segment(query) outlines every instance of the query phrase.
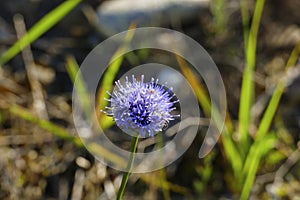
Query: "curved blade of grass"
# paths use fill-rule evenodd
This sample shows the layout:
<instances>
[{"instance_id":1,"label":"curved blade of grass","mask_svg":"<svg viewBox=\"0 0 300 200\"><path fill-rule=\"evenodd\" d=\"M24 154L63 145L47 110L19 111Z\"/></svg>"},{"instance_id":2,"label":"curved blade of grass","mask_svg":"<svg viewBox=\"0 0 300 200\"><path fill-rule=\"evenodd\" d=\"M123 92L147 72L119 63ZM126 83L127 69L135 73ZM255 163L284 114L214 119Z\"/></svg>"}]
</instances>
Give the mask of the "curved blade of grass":
<instances>
[{"instance_id":1,"label":"curved blade of grass","mask_svg":"<svg viewBox=\"0 0 300 200\"><path fill-rule=\"evenodd\" d=\"M105 72L104 77L100 88L99 89L99 94L97 100L97 107L96 105L98 111L104 110L108 103L104 100L110 98L110 97L107 93L107 91L111 91L115 77L124 59L124 55L122 55L116 59L114 55L111 59L115 61L111 63L107 69L106 74ZM105 114L101 112L97 112L99 121L100 124L103 129L108 128L115 123L112 118L113 117L109 117ZM123 48L119 49L118 49L115 55L119 55L123 50Z\"/></svg>"},{"instance_id":2,"label":"curved blade of grass","mask_svg":"<svg viewBox=\"0 0 300 200\"><path fill-rule=\"evenodd\" d=\"M97 100L98 100L97 105L97 110L105 110L105 106L106 107L108 102L104 100L105 98L109 99L109 94L108 96L107 91L111 91L114 81L116 75L119 70L124 59L124 52L126 48L127 43L130 42L134 34L134 31L129 31L126 36L124 43L114 54L111 59L110 64L107 69L107 70L104 75L103 78L101 86L99 90L99 94ZM114 122L111 117L109 117L101 112L99 112L99 117L98 115L99 122L102 128L104 129L109 127L114 124ZM129 28L129 29L133 29L135 28L135 24L131 24Z\"/></svg>"},{"instance_id":3,"label":"curved blade of grass","mask_svg":"<svg viewBox=\"0 0 300 200\"><path fill-rule=\"evenodd\" d=\"M176 59L183 74L187 79L191 85L201 106L206 116L211 116L211 104L210 100L206 91L202 86L198 80L189 67L187 63L184 59L177 55L176 54Z\"/></svg>"},{"instance_id":4,"label":"curved blade of grass","mask_svg":"<svg viewBox=\"0 0 300 200\"><path fill-rule=\"evenodd\" d=\"M258 129L255 141L251 147L248 155L243 169L243 177L245 177L244 188L243 186L242 192L241 199L247 199L250 193L252 186L254 182L256 173L259 166L260 160L262 156L263 148L267 148L264 144L264 138L265 138L279 104L282 95L285 87L285 82L282 78L277 84L273 94L265 112L262 119ZM286 66L286 70L295 65L297 61L299 54L299 46L296 46L293 50L288 61ZM263 143L263 146L258 144Z\"/></svg>"},{"instance_id":5,"label":"curved blade of grass","mask_svg":"<svg viewBox=\"0 0 300 200\"><path fill-rule=\"evenodd\" d=\"M9 107L9 112L16 116L17 116L27 121L29 121L37 125L43 129L48 131L59 138L69 141L80 147L83 147L83 145L78 137L73 136L65 129L56 125L49 121L48 120L40 119L36 116L30 112L26 109L20 106L16 105L13 105Z\"/></svg>"},{"instance_id":6,"label":"curved blade of grass","mask_svg":"<svg viewBox=\"0 0 300 200\"><path fill-rule=\"evenodd\" d=\"M77 81L76 88L73 89L75 89L77 94L80 95L80 102L83 109L87 118L89 119L91 115L92 110L90 100L90 98L84 82L79 70L79 67L74 57L72 56L68 56L66 60L66 68L69 76L71 80L74 85L75 80Z\"/></svg>"},{"instance_id":7,"label":"curved blade of grass","mask_svg":"<svg viewBox=\"0 0 300 200\"><path fill-rule=\"evenodd\" d=\"M0 60L0 67L4 64L6 63L15 56L25 47L33 42L57 23L67 14L78 4L82 1L80 0L67 0L56 8L50 12L46 15L40 20L28 31L26 35L19 40L11 47L5 52L1 55Z\"/></svg>"},{"instance_id":8,"label":"curved blade of grass","mask_svg":"<svg viewBox=\"0 0 300 200\"><path fill-rule=\"evenodd\" d=\"M256 52L257 38L258 30L262 13L264 6L265 0L257 0L256 3L252 22L248 39L244 44L247 44L246 55L246 65L243 76L241 92L239 111L239 125L240 147L242 155L246 155L249 144L249 138L248 131L250 120L250 110L253 99L254 90L253 79L253 72L255 68L256 58Z\"/></svg>"},{"instance_id":9,"label":"curved blade of grass","mask_svg":"<svg viewBox=\"0 0 300 200\"><path fill-rule=\"evenodd\" d=\"M281 79L276 86L270 101L262 119L258 129L256 137L259 138L264 137L264 136L267 132L270 126L278 106L282 95L284 91L285 85L285 80ZM294 48L289 58L289 59L285 68L285 71L289 70L288 69L296 64L299 54L300 45Z\"/></svg>"}]
</instances>

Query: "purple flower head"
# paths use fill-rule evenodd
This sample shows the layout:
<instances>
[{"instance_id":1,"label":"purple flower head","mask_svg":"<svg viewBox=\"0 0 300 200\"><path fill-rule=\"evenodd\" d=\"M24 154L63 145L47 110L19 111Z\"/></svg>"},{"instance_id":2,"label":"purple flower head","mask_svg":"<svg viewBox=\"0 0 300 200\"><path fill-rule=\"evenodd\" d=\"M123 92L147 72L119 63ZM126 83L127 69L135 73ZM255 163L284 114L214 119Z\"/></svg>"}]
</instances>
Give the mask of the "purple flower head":
<instances>
[{"instance_id":1,"label":"purple flower head","mask_svg":"<svg viewBox=\"0 0 300 200\"><path fill-rule=\"evenodd\" d=\"M162 131L165 126L178 115L171 115L171 111L175 109L174 104L178 102L178 100L172 102L172 98L176 95L169 92L173 89L168 89L163 85L158 85L158 78L156 81L152 78L149 83L144 83L144 75L141 76L141 81L137 81L133 74L132 78L132 82L129 81L127 76L126 78L125 87L118 81L115 82L116 88L110 96L112 98L106 100L110 102L110 107L107 107L106 113L113 117L118 127L119 127L126 132L129 131L138 133L142 137L151 136L153 137L155 133Z\"/></svg>"}]
</instances>

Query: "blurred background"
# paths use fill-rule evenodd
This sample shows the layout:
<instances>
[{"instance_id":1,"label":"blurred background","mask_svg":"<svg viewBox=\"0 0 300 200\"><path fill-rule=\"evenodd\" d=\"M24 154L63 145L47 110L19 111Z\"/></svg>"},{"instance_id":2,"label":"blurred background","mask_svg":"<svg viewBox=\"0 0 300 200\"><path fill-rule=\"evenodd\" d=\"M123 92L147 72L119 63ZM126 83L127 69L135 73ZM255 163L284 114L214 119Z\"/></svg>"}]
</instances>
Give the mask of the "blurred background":
<instances>
[{"instance_id":1,"label":"blurred background","mask_svg":"<svg viewBox=\"0 0 300 200\"><path fill-rule=\"evenodd\" d=\"M300 199L300 145L299 141L300 125L300 67L299 63L300 39L300 1L296 0L253 1L249 0L165 0L158 1L138 0L70 0L66 1L58 0L0 0L0 173L0 199L114 199L122 178L122 173L104 165L93 157L84 147L77 135L72 116L72 94L74 77L80 65L91 50L104 40L115 34L130 28L154 26L172 29L188 35L204 47L211 56L221 73L226 89L228 111L224 130L216 146L205 158L199 159L198 153L207 127L201 126L194 142L181 158L166 168L150 173L131 175L123 199ZM204 82L185 61L169 53L156 50L141 50L127 54L110 66L118 72L107 75L111 81L118 79L132 67L153 61L172 66L185 76L195 91L203 117L204 123L210 114L210 105ZM111 122L101 118L99 112L99 123L113 131L116 129ZM103 99L103 92L108 87L99 85L99 99ZM120 146L129 147L126 142Z\"/></svg>"}]
</instances>

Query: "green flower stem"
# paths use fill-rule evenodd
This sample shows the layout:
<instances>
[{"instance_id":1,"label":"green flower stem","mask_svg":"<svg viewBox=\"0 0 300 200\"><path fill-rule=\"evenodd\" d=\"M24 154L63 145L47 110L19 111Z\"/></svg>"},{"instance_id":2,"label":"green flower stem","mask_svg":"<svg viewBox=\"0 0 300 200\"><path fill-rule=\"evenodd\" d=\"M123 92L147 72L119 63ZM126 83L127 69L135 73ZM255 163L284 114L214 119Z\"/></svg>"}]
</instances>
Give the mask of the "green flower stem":
<instances>
[{"instance_id":1,"label":"green flower stem","mask_svg":"<svg viewBox=\"0 0 300 200\"><path fill-rule=\"evenodd\" d=\"M120 188L117 195L117 200L121 200L123 196L127 182L128 182L129 174L130 176L132 168L134 161L135 153L137 148L138 140L138 135L137 137L133 137L132 142L131 140L130 152L132 152L129 159L127 167L127 171L123 174L123 176Z\"/></svg>"},{"instance_id":2,"label":"green flower stem","mask_svg":"<svg viewBox=\"0 0 300 200\"><path fill-rule=\"evenodd\" d=\"M20 51L33 42L46 32L55 25L72 10L76 6L82 1L80 0L67 0L69 1L65 1L56 8L47 14L34 25L22 38L15 42L13 46L11 47L5 52L0 56L0 67L6 63L19 53Z\"/></svg>"}]
</instances>

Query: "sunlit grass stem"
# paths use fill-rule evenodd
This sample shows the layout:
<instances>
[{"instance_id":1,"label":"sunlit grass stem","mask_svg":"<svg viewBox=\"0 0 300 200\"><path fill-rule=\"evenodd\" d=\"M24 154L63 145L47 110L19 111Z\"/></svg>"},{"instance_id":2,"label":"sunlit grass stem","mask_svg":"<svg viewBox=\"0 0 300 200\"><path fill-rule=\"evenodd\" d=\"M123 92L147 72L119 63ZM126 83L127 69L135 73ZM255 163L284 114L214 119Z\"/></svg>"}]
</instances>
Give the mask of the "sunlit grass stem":
<instances>
[{"instance_id":1,"label":"sunlit grass stem","mask_svg":"<svg viewBox=\"0 0 300 200\"><path fill-rule=\"evenodd\" d=\"M266 110L260 123L258 129L256 136L255 142L251 146L250 150L245 162L243 170L243 177L245 177L245 181L241 195L241 199L247 199L250 193L253 184L255 179L255 176L257 172L262 155L263 149L266 148L265 141L266 143L266 138L269 128L274 117L280 101L282 95L285 87L285 80L281 79L277 84ZM286 70L292 66L296 64L299 53L299 46L296 46L292 52L286 66Z\"/></svg>"},{"instance_id":2,"label":"sunlit grass stem","mask_svg":"<svg viewBox=\"0 0 300 200\"><path fill-rule=\"evenodd\" d=\"M249 146L249 136L248 132L250 121L250 111L254 97L254 83L253 81L254 77L254 73L256 62L256 51L258 30L263 10L264 6L265 0L257 0L256 3L251 26L249 34L247 34L247 30L243 30L245 31L244 37L248 36L244 42L246 46L245 51L246 61L245 65L245 69L243 75L241 91L239 111L239 128L238 128L240 144L240 148L242 155L246 156ZM243 6L242 9L243 17L247 17L246 12ZM242 0L241 1L241 5L244 5L246 3ZM247 23L247 19L243 19L243 23Z\"/></svg>"},{"instance_id":3,"label":"sunlit grass stem","mask_svg":"<svg viewBox=\"0 0 300 200\"><path fill-rule=\"evenodd\" d=\"M32 27L23 37L15 42L13 46L12 46L5 52L0 56L0 67L9 61L28 45L35 41L37 39L51 28L60 21L76 6L82 1L80 0L67 0L69 1L65 1L56 8L47 14Z\"/></svg>"}]
</instances>

